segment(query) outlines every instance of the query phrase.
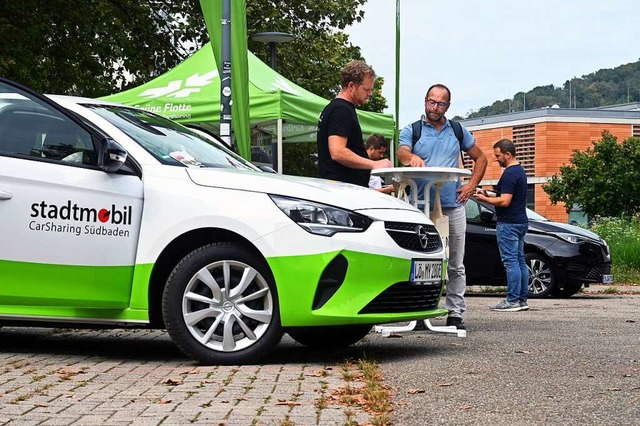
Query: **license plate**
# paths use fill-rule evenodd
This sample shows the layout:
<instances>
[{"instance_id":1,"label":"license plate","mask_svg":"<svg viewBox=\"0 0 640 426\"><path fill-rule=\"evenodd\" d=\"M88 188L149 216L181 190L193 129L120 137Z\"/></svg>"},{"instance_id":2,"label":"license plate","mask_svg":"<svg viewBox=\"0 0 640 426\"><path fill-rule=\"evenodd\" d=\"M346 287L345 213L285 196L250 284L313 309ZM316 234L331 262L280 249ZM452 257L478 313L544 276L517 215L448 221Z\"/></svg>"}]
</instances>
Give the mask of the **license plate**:
<instances>
[{"instance_id":1,"label":"license plate","mask_svg":"<svg viewBox=\"0 0 640 426\"><path fill-rule=\"evenodd\" d=\"M602 276L602 283L605 284L614 284L613 275L609 274L605 274L603 275Z\"/></svg>"},{"instance_id":2,"label":"license plate","mask_svg":"<svg viewBox=\"0 0 640 426\"><path fill-rule=\"evenodd\" d=\"M415 283L437 282L441 281L442 277L443 261L421 260L417 260L413 259L410 276L410 282Z\"/></svg>"}]
</instances>

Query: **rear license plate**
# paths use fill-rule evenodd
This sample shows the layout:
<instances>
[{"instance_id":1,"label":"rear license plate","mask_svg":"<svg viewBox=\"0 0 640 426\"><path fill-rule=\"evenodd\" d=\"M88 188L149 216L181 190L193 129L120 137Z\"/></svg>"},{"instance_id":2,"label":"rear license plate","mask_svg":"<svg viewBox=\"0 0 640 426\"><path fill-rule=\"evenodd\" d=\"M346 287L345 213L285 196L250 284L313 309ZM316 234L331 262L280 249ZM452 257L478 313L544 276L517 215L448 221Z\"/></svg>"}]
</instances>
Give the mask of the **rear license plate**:
<instances>
[{"instance_id":1,"label":"rear license plate","mask_svg":"<svg viewBox=\"0 0 640 426\"><path fill-rule=\"evenodd\" d=\"M418 284L434 282L439 282L442 278L443 261L423 260L419 260L413 259L410 276L410 282Z\"/></svg>"},{"instance_id":2,"label":"rear license plate","mask_svg":"<svg viewBox=\"0 0 640 426\"><path fill-rule=\"evenodd\" d=\"M605 284L614 284L613 275L609 274L605 274L603 275L602 276L602 283Z\"/></svg>"}]
</instances>

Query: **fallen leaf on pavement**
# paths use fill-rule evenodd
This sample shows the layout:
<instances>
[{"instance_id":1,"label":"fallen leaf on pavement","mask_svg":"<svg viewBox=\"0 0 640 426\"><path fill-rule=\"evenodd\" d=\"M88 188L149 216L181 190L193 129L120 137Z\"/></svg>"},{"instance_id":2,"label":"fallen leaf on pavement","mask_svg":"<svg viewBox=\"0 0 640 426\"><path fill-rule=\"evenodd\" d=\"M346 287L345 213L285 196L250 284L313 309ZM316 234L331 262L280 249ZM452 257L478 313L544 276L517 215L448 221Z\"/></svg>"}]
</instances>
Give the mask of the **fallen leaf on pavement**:
<instances>
[{"instance_id":1,"label":"fallen leaf on pavement","mask_svg":"<svg viewBox=\"0 0 640 426\"><path fill-rule=\"evenodd\" d=\"M173 377L164 381L163 384L169 385L171 386L175 386L179 385L183 383L183 379L180 377Z\"/></svg>"},{"instance_id":2,"label":"fallen leaf on pavement","mask_svg":"<svg viewBox=\"0 0 640 426\"><path fill-rule=\"evenodd\" d=\"M404 337L400 334L396 333L391 333L387 336L385 337L390 338L402 338Z\"/></svg>"},{"instance_id":3,"label":"fallen leaf on pavement","mask_svg":"<svg viewBox=\"0 0 640 426\"><path fill-rule=\"evenodd\" d=\"M516 350L515 353L529 354L532 352L525 350Z\"/></svg>"},{"instance_id":4,"label":"fallen leaf on pavement","mask_svg":"<svg viewBox=\"0 0 640 426\"><path fill-rule=\"evenodd\" d=\"M412 394L425 393L425 391L424 389L414 388L409 388L407 392L408 394Z\"/></svg>"},{"instance_id":5,"label":"fallen leaf on pavement","mask_svg":"<svg viewBox=\"0 0 640 426\"><path fill-rule=\"evenodd\" d=\"M297 406L301 405L301 403L293 401L279 400L277 401L275 405L284 405L293 406Z\"/></svg>"},{"instance_id":6,"label":"fallen leaf on pavement","mask_svg":"<svg viewBox=\"0 0 640 426\"><path fill-rule=\"evenodd\" d=\"M66 369L61 369L57 372L64 375L71 375L80 374L84 374L84 371L80 369L77 369L70 368Z\"/></svg>"},{"instance_id":7,"label":"fallen leaf on pavement","mask_svg":"<svg viewBox=\"0 0 640 426\"><path fill-rule=\"evenodd\" d=\"M438 387L446 387L451 386L454 384L452 383L436 383L435 386Z\"/></svg>"}]
</instances>

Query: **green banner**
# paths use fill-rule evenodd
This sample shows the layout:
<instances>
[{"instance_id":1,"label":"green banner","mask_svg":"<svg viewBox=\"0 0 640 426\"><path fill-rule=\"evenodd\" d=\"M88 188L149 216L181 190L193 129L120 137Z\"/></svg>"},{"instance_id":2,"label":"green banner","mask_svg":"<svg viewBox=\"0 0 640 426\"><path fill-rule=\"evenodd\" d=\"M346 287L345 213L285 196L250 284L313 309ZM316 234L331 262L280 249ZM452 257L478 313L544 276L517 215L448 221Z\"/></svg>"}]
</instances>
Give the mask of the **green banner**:
<instances>
[{"instance_id":1,"label":"green banner","mask_svg":"<svg viewBox=\"0 0 640 426\"><path fill-rule=\"evenodd\" d=\"M247 53L247 34L245 0L226 0L231 2L231 66L232 126L239 153L243 158L250 158L250 143L249 96L248 87L249 83ZM203 12L213 51L216 62L218 73L221 74L221 38L222 28L221 24L222 16L222 4L224 0L200 0L201 7Z\"/></svg>"}]
</instances>

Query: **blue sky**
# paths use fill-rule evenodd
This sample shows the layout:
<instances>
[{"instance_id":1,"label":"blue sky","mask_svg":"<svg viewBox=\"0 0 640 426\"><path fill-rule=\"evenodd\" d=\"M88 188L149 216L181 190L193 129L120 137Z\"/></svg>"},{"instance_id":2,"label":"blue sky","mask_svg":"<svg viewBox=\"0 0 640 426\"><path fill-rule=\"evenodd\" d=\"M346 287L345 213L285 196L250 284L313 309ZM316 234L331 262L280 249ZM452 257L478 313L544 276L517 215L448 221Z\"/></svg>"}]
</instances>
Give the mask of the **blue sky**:
<instances>
[{"instance_id":1,"label":"blue sky","mask_svg":"<svg viewBox=\"0 0 640 426\"><path fill-rule=\"evenodd\" d=\"M445 2L426 0L401 0L400 91L399 123L401 127L417 119L423 112L423 101L426 90L432 83L443 83L452 90L452 104L447 115L453 117L512 96L517 92L548 84L559 86L572 77L577 77L606 68L640 60L640 1L628 0L595 1L591 0L456 0ZM394 113L395 97L395 28L396 0L370 0L364 5L365 20L347 29L352 43L361 47L363 56L386 81L382 91L389 103L388 112ZM640 87L631 87L631 98L640 102Z\"/></svg>"}]
</instances>

